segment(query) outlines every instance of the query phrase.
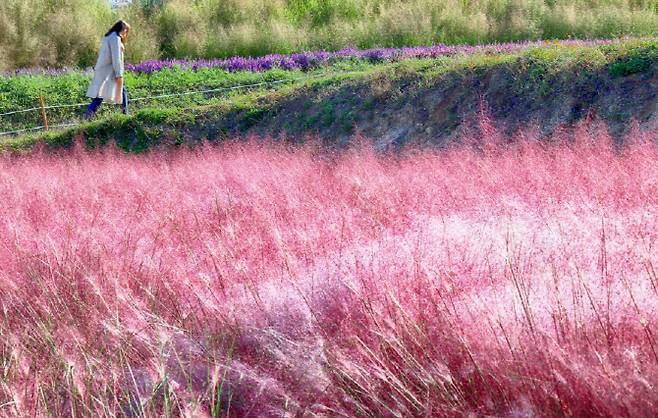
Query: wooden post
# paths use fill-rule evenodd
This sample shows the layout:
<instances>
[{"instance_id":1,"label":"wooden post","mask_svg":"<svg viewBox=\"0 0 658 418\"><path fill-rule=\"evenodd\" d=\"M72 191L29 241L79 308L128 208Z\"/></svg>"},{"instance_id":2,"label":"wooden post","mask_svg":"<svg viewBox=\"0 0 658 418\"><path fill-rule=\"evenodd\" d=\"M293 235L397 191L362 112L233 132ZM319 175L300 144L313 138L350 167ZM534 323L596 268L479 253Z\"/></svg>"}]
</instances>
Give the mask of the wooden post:
<instances>
[{"instance_id":1,"label":"wooden post","mask_svg":"<svg viewBox=\"0 0 658 418\"><path fill-rule=\"evenodd\" d=\"M39 96L39 100L41 108L41 111L44 127L47 132L49 130L48 123L47 115L46 114L44 101L42 96Z\"/></svg>"}]
</instances>

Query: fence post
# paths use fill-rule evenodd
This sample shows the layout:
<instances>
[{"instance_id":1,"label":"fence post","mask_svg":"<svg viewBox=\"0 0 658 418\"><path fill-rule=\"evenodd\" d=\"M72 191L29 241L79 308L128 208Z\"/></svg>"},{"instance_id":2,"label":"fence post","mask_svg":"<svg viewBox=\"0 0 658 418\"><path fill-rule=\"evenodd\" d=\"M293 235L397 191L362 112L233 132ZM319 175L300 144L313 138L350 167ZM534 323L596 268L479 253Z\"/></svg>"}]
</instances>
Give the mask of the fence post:
<instances>
[{"instance_id":1,"label":"fence post","mask_svg":"<svg viewBox=\"0 0 658 418\"><path fill-rule=\"evenodd\" d=\"M45 130L48 131L48 122L45 107L44 101L42 96L39 96L39 100L40 104L42 117L44 125Z\"/></svg>"}]
</instances>

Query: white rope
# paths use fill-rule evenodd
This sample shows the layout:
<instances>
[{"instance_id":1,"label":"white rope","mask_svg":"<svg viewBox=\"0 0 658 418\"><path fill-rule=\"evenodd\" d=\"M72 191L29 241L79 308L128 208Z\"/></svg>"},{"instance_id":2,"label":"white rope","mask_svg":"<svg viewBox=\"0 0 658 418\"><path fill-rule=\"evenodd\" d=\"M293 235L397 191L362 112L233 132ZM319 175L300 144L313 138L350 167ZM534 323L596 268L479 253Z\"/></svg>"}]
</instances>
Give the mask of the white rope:
<instances>
[{"instance_id":1,"label":"white rope","mask_svg":"<svg viewBox=\"0 0 658 418\"><path fill-rule=\"evenodd\" d=\"M4 116L16 114L29 112L42 109L39 107L37 108L33 108L20 110L4 113L0 114L0 116Z\"/></svg>"},{"instance_id":2,"label":"white rope","mask_svg":"<svg viewBox=\"0 0 658 418\"><path fill-rule=\"evenodd\" d=\"M36 127L23 129L12 131L4 132L0 132L0 136L11 135L24 132L34 131L41 130L45 128L45 126L38 126ZM67 123L63 124L49 125L49 128L58 128L75 126L78 124L76 123Z\"/></svg>"},{"instance_id":3,"label":"white rope","mask_svg":"<svg viewBox=\"0 0 658 418\"><path fill-rule=\"evenodd\" d=\"M11 135L24 132L40 130L46 127L44 126L38 126L36 127L23 129L11 131L4 132L0 132L0 136L9 135Z\"/></svg>"},{"instance_id":4,"label":"white rope","mask_svg":"<svg viewBox=\"0 0 658 418\"><path fill-rule=\"evenodd\" d=\"M86 106L90 103L79 103L77 104L67 104L59 105L45 106L44 109L66 108L75 107Z\"/></svg>"},{"instance_id":5,"label":"white rope","mask_svg":"<svg viewBox=\"0 0 658 418\"><path fill-rule=\"evenodd\" d=\"M44 106L44 109L48 109L65 108L85 106L89 104L87 103L80 103L76 104L68 104L56 105ZM28 112L41 110L41 107L34 107L36 108L23 109L0 114L0 116L5 116L22 113L26 113Z\"/></svg>"}]
</instances>

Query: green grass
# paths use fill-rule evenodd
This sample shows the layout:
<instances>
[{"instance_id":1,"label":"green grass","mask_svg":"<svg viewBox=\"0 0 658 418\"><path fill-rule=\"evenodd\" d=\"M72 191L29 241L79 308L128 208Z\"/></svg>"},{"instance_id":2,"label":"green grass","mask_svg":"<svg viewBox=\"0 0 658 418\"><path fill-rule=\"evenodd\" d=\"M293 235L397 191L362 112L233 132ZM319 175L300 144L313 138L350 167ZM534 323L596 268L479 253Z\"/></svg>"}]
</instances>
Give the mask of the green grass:
<instances>
[{"instance_id":1,"label":"green grass","mask_svg":"<svg viewBox=\"0 0 658 418\"><path fill-rule=\"evenodd\" d=\"M137 151L146 149L157 143L172 144L185 143L185 130L204 131L206 125L213 125L223 138L246 130L266 117L273 116L278 104L298 95L312 94L318 97L329 96L355 82L367 85L368 96L358 103L321 101L318 112L311 112L312 103L304 104L297 126L301 129L312 130L334 126L349 133L361 112L374 109L379 99L398 100L421 93L446 77L482 76L493 69L504 71L513 81L511 94L532 95L538 99L551 94L558 80L567 80L569 85L582 86L583 91L592 88L592 79L623 77L648 71L658 63L658 40L630 40L619 44L591 47L557 45L530 49L515 54L477 55L407 60L393 63L375 64L360 62L344 63L312 72L309 79L295 81L302 73L277 70L261 73L230 73L220 70L186 71L178 69L168 70L148 76L131 74L126 81L133 96L146 95L148 91L183 91L213 86L226 86L270 80L291 80L274 88L261 88L208 97L186 96L178 100L150 103L127 118L110 110L95 121L58 132L40 133L9 139L0 139L0 149L28 149L40 139L53 146L68 146L78 133L83 133L91 147L115 139L120 147ZM39 94L50 92L60 100L81 100L88 76L73 74L59 77L38 76L0 77L0 84L16 98L12 103L29 104ZM72 94L72 87L78 84L77 96ZM337 111L341 107L350 109L344 112ZM12 108L5 106L4 111Z\"/></svg>"},{"instance_id":2,"label":"green grass","mask_svg":"<svg viewBox=\"0 0 658 418\"><path fill-rule=\"evenodd\" d=\"M185 109L194 106L213 103L228 97L243 94L243 91L235 91L229 90L161 98L151 98L158 95L184 93L213 89L218 89L272 82L288 82L307 77L317 77L326 72L348 72L367 67L361 63L343 63L335 68L325 68L305 73L298 71L285 71L276 69L261 73L247 72L232 73L219 69L203 69L198 71L184 70L177 68L167 69L148 75L143 74L127 73L125 81L131 100L131 109L136 110L144 107ZM91 100L84 95L91 79L91 74L73 73L59 76L37 75L5 77L0 76L0 114L39 106L39 96L43 96L47 105L87 103ZM27 128L41 124L41 114L37 111L0 117L0 131L10 131ZM79 120L86 106L71 108L48 109L47 114L51 125ZM116 111L117 106L102 105L99 111L100 118ZM278 88L276 84L270 88Z\"/></svg>"},{"instance_id":3,"label":"green grass","mask_svg":"<svg viewBox=\"0 0 658 418\"><path fill-rule=\"evenodd\" d=\"M31 66L57 67L66 66L89 67L93 65L99 40L106 29L120 16L131 22L134 28L127 51L128 61L135 62L149 58L249 56L319 49L339 49L347 46L368 47L425 45L435 43L468 44L544 39L597 38L615 38L621 36L658 36L658 1L652 0L294 0L136 0L131 7L112 13L105 0L3 0L0 5L0 70Z\"/></svg>"}]
</instances>

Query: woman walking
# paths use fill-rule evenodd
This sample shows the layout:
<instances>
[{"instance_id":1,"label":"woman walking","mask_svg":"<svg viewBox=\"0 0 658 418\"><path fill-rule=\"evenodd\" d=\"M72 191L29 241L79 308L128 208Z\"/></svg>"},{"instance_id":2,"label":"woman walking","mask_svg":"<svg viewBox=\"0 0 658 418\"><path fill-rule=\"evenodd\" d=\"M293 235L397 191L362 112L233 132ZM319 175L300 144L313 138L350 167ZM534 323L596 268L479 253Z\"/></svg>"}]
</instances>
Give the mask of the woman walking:
<instances>
[{"instance_id":1,"label":"woman walking","mask_svg":"<svg viewBox=\"0 0 658 418\"><path fill-rule=\"evenodd\" d=\"M94 68L94 76L86 95L92 99L84 115L85 119L90 119L104 100L113 104L121 104L123 113L128 115L128 96L123 82L124 68L124 46L131 26L123 20L118 20L105 35L102 41L96 64Z\"/></svg>"}]
</instances>

